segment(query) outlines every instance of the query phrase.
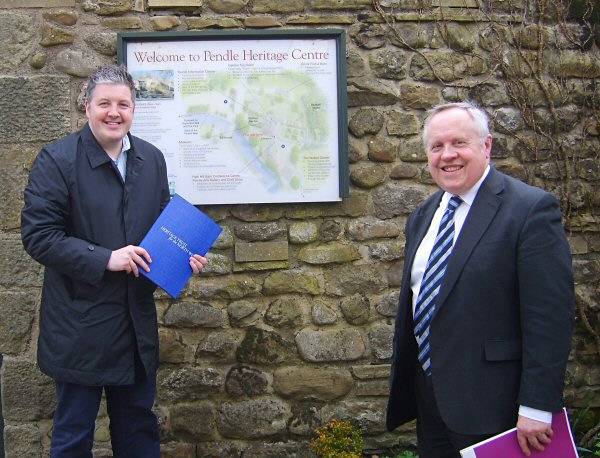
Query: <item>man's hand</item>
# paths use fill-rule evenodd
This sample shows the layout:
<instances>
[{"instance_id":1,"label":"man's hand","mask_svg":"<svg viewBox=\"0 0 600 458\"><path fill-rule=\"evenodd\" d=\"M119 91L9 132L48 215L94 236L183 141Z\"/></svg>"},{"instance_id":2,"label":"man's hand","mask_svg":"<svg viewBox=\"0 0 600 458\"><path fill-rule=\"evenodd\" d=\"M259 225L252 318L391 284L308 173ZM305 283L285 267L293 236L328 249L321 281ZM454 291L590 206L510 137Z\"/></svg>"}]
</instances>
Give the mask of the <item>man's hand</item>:
<instances>
[{"instance_id":1,"label":"man's hand","mask_svg":"<svg viewBox=\"0 0 600 458\"><path fill-rule=\"evenodd\" d=\"M189 264L190 262L190 267L191 267L194 274L198 274L204 267L207 263L207 259L205 257L195 254L190 258Z\"/></svg>"},{"instance_id":2,"label":"man's hand","mask_svg":"<svg viewBox=\"0 0 600 458\"><path fill-rule=\"evenodd\" d=\"M128 273L133 273L137 278L139 275L139 269L140 267L147 272L151 271L148 264L152 262L149 253L144 248L137 246L130 245L114 251L113 250L107 265L107 270L112 271L125 271Z\"/></svg>"},{"instance_id":3,"label":"man's hand","mask_svg":"<svg viewBox=\"0 0 600 458\"><path fill-rule=\"evenodd\" d=\"M517 438L521 449L526 456L531 456L530 446L536 450L543 451L546 445L550 444L553 433L550 424L531 419L521 415L519 415L517 425Z\"/></svg>"}]
</instances>

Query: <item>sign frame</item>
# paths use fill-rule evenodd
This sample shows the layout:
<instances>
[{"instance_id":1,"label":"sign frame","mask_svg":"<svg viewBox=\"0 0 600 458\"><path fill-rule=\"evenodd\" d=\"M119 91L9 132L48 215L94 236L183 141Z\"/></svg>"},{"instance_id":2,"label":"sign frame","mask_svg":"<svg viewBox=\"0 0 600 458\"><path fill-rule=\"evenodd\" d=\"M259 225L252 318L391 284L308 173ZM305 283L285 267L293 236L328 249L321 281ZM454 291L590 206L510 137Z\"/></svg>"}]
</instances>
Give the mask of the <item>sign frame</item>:
<instances>
[{"instance_id":1,"label":"sign frame","mask_svg":"<svg viewBox=\"0 0 600 458\"><path fill-rule=\"evenodd\" d=\"M128 46L134 43L144 43L181 41L183 45L194 46L197 41L200 48L203 41L216 41L220 42L252 40L312 40L325 39L334 40L336 53L335 60L335 76L337 107L328 107L328 113L336 109L337 125L331 127L335 130L332 135L337 138L338 195L336 199L300 200L281 200L263 201L251 200L218 202L202 202L201 197L196 205L226 204L267 203L335 202L349 196L348 124L347 101L347 75L345 30L338 28L326 28L322 29L251 30L170 31L166 32L119 32L117 36L117 63L127 65Z\"/></svg>"}]
</instances>

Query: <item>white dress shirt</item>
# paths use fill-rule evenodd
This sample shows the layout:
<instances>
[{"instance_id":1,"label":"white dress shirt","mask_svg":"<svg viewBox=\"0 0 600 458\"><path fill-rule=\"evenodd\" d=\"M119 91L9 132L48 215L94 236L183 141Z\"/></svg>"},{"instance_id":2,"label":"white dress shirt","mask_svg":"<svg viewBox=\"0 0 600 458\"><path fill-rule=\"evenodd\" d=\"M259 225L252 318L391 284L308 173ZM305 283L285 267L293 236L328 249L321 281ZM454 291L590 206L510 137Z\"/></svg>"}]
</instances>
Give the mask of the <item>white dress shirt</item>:
<instances>
[{"instance_id":1,"label":"white dress shirt","mask_svg":"<svg viewBox=\"0 0 600 458\"><path fill-rule=\"evenodd\" d=\"M416 303L427 262L435 241L440 222L447 207L452 194L445 191L439 205L435 212L429 228L416 252L411 271L410 285L412 292L412 307L414 316ZM488 164L482 176L473 187L463 194L458 196L464 201L456 208L454 215L454 235L453 244L455 244L471 207L479 189L482 183L487 176L490 170L490 166ZM551 423L552 413L524 406L519 406L519 415L547 423Z\"/></svg>"}]
</instances>

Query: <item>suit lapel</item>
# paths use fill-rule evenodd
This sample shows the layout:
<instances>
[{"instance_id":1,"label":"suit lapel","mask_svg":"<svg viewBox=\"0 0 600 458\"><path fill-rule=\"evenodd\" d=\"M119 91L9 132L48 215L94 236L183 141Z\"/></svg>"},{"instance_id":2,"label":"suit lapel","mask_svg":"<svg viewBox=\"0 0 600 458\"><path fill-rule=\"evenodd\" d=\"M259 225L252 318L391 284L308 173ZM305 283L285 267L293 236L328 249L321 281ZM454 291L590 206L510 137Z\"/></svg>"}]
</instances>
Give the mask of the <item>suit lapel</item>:
<instances>
[{"instance_id":1,"label":"suit lapel","mask_svg":"<svg viewBox=\"0 0 600 458\"><path fill-rule=\"evenodd\" d=\"M416 253L416 252L429 228L434 214L438 207L443 194L443 191L438 191L427 204L418 209L410 228L409 229L409 234L411 238L410 246L405 258L405 265L412 267Z\"/></svg>"},{"instance_id":2,"label":"suit lapel","mask_svg":"<svg viewBox=\"0 0 600 458\"><path fill-rule=\"evenodd\" d=\"M457 280L474 248L486 231L497 212L502 202L503 180L501 175L492 167L486 179L482 184L464 223L451 255L440 292L436 301L437 305L436 314L442 306Z\"/></svg>"}]
</instances>

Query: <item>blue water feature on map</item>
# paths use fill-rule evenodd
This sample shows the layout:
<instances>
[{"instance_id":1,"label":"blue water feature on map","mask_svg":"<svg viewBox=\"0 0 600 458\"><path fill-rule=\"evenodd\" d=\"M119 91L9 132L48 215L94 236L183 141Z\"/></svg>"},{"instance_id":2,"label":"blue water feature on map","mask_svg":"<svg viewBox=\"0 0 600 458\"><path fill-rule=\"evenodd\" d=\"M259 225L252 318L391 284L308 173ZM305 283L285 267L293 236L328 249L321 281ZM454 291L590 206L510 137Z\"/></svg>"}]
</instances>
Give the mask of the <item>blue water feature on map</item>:
<instances>
[{"instance_id":1,"label":"blue water feature on map","mask_svg":"<svg viewBox=\"0 0 600 458\"><path fill-rule=\"evenodd\" d=\"M232 132L232 137L235 143L239 146L238 150L248 162L247 167L252 167L258 171L262 182L268 192L273 193L279 191L281 184L279 177L262 162L252 147L248 139L239 131L235 125L228 120L208 113L193 115L187 115L188 118L196 120L202 125L212 125L221 130Z\"/></svg>"}]
</instances>

